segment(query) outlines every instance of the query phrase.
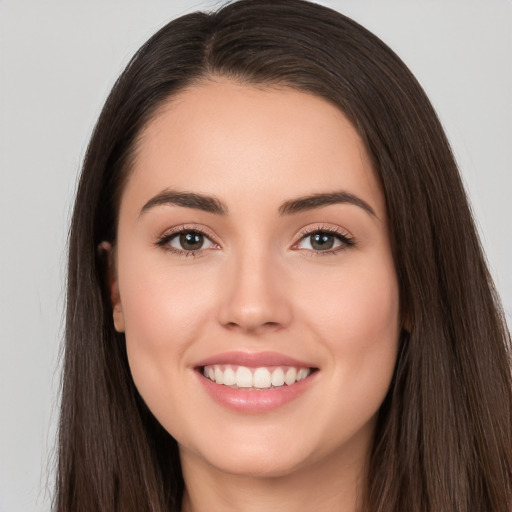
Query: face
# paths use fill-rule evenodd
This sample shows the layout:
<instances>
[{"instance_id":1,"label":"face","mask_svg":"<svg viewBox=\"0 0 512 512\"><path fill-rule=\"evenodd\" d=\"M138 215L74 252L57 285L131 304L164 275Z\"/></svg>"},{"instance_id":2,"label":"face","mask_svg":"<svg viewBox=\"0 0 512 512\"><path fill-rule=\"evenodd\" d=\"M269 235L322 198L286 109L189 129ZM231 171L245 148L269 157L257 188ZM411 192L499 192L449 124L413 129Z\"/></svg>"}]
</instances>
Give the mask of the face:
<instances>
[{"instance_id":1,"label":"face","mask_svg":"<svg viewBox=\"0 0 512 512\"><path fill-rule=\"evenodd\" d=\"M231 473L250 475L283 475L329 461L347 465L361 464L371 444L376 414L389 386L395 363L400 328L398 287L389 241L384 198L362 142L342 112L321 98L284 88L257 88L220 79L190 88L171 99L145 129L138 144L134 166L122 196L111 286L116 329L125 332L129 363L136 386L153 414L178 442L183 464L193 461Z\"/></svg>"}]
</instances>

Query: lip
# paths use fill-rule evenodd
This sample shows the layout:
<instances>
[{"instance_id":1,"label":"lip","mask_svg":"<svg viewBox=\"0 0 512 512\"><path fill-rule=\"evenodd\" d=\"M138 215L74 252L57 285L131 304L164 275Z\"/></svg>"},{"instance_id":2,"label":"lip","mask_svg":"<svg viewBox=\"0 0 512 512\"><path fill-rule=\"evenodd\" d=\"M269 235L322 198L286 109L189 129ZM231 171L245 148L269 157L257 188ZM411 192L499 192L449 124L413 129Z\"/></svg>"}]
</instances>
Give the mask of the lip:
<instances>
[{"instance_id":1,"label":"lip","mask_svg":"<svg viewBox=\"0 0 512 512\"><path fill-rule=\"evenodd\" d=\"M203 376L201 369L205 366L220 364L228 364L253 368L273 366L292 366L300 368L317 368L313 365L279 353L269 352L252 353L239 351L219 354L200 361L196 364L194 369L200 384L212 399L222 406L236 412L251 414L255 414L272 411L280 408L302 396L315 382L319 372L315 370L306 378L289 386L285 385L268 389L247 389L243 388L237 389L216 383Z\"/></svg>"},{"instance_id":2,"label":"lip","mask_svg":"<svg viewBox=\"0 0 512 512\"><path fill-rule=\"evenodd\" d=\"M301 361L286 355L270 351L253 353L241 351L227 352L221 353L200 361L194 365L196 368L218 364L228 364L253 368L268 366L292 366L302 368L315 368L315 365L308 362Z\"/></svg>"}]
</instances>

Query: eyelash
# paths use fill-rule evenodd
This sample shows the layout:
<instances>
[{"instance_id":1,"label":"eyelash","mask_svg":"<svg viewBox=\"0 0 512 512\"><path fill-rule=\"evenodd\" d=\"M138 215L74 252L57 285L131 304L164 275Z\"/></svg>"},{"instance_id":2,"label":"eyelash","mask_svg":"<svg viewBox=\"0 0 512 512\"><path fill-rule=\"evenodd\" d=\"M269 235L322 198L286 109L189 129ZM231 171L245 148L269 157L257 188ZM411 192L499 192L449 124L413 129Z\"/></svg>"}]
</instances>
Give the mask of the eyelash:
<instances>
[{"instance_id":1,"label":"eyelash","mask_svg":"<svg viewBox=\"0 0 512 512\"><path fill-rule=\"evenodd\" d=\"M317 226L313 228L306 228L301 231L299 239L294 245L294 247L298 245L304 239L315 234L327 234L336 238L342 243L338 248L324 250L322 251L306 250L312 257L321 256L326 256L335 254L345 250L356 245L354 238L348 235L347 233L335 228L328 226Z\"/></svg>"},{"instance_id":2,"label":"eyelash","mask_svg":"<svg viewBox=\"0 0 512 512\"><path fill-rule=\"evenodd\" d=\"M171 246L170 243L173 239L182 234L197 234L203 236L216 245L219 245L212 241L212 237L207 231L193 227L189 227L185 225L182 225L163 235L156 241L155 245L171 253L180 257L192 257L194 258L203 255L205 249L193 250L178 249Z\"/></svg>"},{"instance_id":3,"label":"eyelash","mask_svg":"<svg viewBox=\"0 0 512 512\"><path fill-rule=\"evenodd\" d=\"M335 228L326 226L319 226L312 228L305 228L300 233L299 239L294 243L293 247L295 247L304 239L315 234L327 234L336 238L341 242L340 246L334 249L329 249L321 251L317 251L305 249L295 249L303 251L306 250L312 257L333 255L356 245L354 239L347 234ZM180 257L198 257L202 255L206 249L191 250L177 249L171 246L170 243L173 239L182 234L197 234L203 236L218 246L212 239L213 237L206 231L194 227L180 226L163 235L156 241L155 245Z\"/></svg>"}]
</instances>

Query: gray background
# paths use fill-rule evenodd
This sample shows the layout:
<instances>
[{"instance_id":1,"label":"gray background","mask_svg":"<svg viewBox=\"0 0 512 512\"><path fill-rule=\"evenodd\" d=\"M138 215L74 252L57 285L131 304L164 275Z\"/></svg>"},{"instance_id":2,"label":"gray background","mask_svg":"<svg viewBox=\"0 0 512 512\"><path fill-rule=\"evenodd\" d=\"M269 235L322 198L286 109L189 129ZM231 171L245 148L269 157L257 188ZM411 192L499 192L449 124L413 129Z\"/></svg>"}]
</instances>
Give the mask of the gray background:
<instances>
[{"instance_id":1,"label":"gray background","mask_svg":"<svg viewBox=\"0 0 512 512\"><path fill-rule=\"evenodd\" d=\"M86 1L44 0L0 0L0 467L0 512L28 512L49 510L55 428L58 417L59 352L63 329L65 244L77 174L92 128L109 89L132 54L147 38L171 18L201 8L220 5L214 2L147 0L90 0ZM456 153L471 200L491 269L501 293L509 322L512 317L512 203L510 196L512 181L512 6L511 0L333 0L321 2L349 15L380 36L405 60L422 84L439 113Z\"/></svg>"}]
</instances>

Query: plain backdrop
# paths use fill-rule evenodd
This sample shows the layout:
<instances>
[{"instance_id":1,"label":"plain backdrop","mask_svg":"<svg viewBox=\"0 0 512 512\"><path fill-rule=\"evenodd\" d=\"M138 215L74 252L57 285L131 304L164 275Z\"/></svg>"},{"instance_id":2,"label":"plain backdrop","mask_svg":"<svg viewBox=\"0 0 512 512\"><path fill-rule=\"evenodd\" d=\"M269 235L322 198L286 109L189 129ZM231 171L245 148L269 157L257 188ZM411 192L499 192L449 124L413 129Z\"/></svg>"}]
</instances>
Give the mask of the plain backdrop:
<instances>
[{"instance_id":1,"label":"plain backdrop","mask_svg":"<svg viewBox=\"0 0 512 512\"><path fill-rule=\"evenodd\" d=\"M161 26L174 17L191 11L219 6L219 2L147 0L0 0L0 512L50 511L54 441L58 415L59 353L63 330L64 279L66 260L66 237L78 172L92 128L113 82L138 47ZM471 201L494 278L501 293L509 322L512 317L512 58L512 2L508 0L334 0L321 2L353 17L386 41L412 69L437 109L456 154Z\"/></svg>"}]
</instances>

